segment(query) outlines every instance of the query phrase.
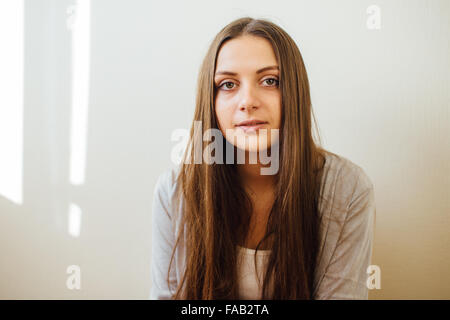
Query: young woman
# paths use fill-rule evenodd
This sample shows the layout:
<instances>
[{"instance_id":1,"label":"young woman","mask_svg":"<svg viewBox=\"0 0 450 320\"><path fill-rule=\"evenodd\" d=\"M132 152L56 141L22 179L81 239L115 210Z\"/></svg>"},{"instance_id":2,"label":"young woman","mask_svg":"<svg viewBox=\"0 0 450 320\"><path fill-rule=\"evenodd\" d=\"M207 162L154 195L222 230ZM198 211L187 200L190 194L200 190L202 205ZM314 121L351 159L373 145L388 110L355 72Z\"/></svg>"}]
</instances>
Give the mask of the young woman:
<instances>
[{"instance_id":1,"label":"young woman","mask_svg":"<svg viewBox=\"0 0 450 320\"><path fill-rule=\"evenodd\" d=\"M269 21L241 18L224 27L214 39L200 69L194 121L201 121L202 132L209 129L221 130L224 156L232 150L245 152L245 162L215 163L192 161L197 147L194 142L197 134L192 125L189 142L181 165L161 175L156 185L153 205L152 228L151 299L368 299L367 269L370 264L375 214L373 185L360 166L343 157L327 151L315 144L311 130L312 112L307 74L298 46L284 30ZM273 154L275 149L279 151L277 171L270 174L260 174L269 164L259 161L250 164L249 157L266 149ZM210 142L203 141L202 148ZM275 137L271 132L280 132Z\"/></svg>"}]
</instances>

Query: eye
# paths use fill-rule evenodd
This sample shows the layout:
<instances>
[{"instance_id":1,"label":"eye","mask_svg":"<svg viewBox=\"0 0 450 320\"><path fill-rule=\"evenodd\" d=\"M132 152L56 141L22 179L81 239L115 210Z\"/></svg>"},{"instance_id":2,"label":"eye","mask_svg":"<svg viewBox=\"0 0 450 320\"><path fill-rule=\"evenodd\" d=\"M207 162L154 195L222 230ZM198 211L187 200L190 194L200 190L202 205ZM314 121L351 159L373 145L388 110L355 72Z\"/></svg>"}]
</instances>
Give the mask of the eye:
<instances>
[{"instance_id":1,"label":"eye","mask_svg":"<svg viewBox=\"0 0 450 320\"><path fill-rule=\"evenodd\" d=\"M223 90L227 91L233 89L233 87L230 87L229 84L234 85L236 84L232 83L234 82L228 81L223 83L217 88L221 88L225 86L225 88L228 88Z\"/></svg>"},{"instance_id":2,"label":"eye","mask_svg":"<svg viewBox=\"0 0 450 320\"><path fill-rule=\"evenodd\" d=\"M270 86L278 86L279 84L279 80L275 78L268 78L262 81L265 82ZM266 82L267 81L269 82Z\"/></svg>"},{"instance_id":3,"label":"eye","mask_svg":"<svg viewBox=\"0 0 450 320\"><path fill-rule=\"evenodd\" d=\"M223 90L225 91L229 91L233 89L236 85L235 83L230 81L225 81L227 82L223 82L220 86L219 84L218 88ZM273 78L268 78L263 80L263 82L266 82L268 87L276 87L279 85L279 81L277 78L271 77Z\"/></svg>"}]
</instances>

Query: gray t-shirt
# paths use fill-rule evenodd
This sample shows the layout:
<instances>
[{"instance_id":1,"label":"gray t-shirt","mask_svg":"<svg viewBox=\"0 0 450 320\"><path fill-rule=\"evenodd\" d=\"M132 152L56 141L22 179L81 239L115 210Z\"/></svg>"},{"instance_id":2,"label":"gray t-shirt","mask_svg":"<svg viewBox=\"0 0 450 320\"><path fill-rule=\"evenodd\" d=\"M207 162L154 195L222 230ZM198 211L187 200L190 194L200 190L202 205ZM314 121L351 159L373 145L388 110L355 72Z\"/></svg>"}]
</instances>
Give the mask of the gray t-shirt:
<instances>
[{"instance_id":1,"label":"gray t-shirt","mask_svg":"<svg viewBox=\"0 0 450 320\"><path fill-rule=\"evenodd\" d=\"M374 234L376 210L373 184L362 168L342 156L327 153L323 176L319 206L319 213L321 218L320 229L320 244L314 282L314 299L368 299L368 288L366 283L369 275L367 269L371 263L372 247ZM185 262L185 243L181 240L176 250L169 278L170 286L167 282L167 274L172 251L180 225L180 221L182 210L182 200L176 209L173 201L176 188L176 178L181 166L170 169L161 174L155 187L152 210L152 241L151 264L151 280L150 299L170 299L175 290L184 270Z\"/></svg>"}]
</instances>

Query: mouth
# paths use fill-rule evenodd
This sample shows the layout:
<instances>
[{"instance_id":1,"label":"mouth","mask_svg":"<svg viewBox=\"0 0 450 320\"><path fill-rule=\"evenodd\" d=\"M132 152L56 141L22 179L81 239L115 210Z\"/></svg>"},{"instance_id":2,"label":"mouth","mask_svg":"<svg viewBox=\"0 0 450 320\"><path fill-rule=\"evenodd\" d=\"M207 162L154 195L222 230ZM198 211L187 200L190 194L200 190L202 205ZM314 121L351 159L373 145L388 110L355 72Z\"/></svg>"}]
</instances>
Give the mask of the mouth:
<instances>
[{"instance_id":1,"label":"mouth","mask_svg":"<svg viewBox=\"0 0 450 320\"><path fill-rule=\"evenodd\" d=\"M268 124L268 122L257 120L252 120L250 121L246 121L239 123L236 127L240 128L245 132L255 132L262 128Z\"/></svg>"},{"instance_id":2,"label":"mouth","mask_svg":"<svg viewBox=\"0 0 450 320\"><path fill-rule=\"evenodd\" d=\"M266 124L268 122L266 121L255 119L249 119L251 120L246 120L239 123L235 126L249 126L262 124Z\"/></svg>"}]
</instances>

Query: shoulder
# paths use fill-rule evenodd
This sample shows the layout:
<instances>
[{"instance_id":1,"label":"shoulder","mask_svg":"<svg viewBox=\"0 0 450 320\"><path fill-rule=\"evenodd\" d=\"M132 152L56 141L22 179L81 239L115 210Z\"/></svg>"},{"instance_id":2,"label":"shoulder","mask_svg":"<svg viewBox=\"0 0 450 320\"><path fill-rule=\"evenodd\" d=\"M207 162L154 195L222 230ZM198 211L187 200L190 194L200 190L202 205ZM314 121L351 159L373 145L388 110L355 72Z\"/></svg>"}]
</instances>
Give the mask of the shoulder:
<instances>
[{"instance_id":1,"label":"shoulder","mask_svg":"<svg viewBox=\"0 0 450 320\"><path fill-rule=\"evenodd\" d=\"M159 209L164 209L162 210L154 210L154 214L163 211L170 217L168 218L173 218L173 216L176 212L177 205L175 201L177 199L178 183L178 176L181 169L180 165L168 168L161 172L158 177L154 188L153 199L153 207Z\"/></svg>"},{"instance_id":2,"label":"shoulder","mask_svg":"<svg viewBox=\"0 0 450 320\"><path fill-rule=\"evenodd\" d=\"M342 181L346 183L358 183L357 187L364 189L374 188L370 178L362 167L347 158L343 156L328 152L326 155L326 160L325 167L331 171L335 174L335 178Z\"/></svg>"},{"instance_id":3,"label":"shoulder","mask_svg":"<svg viewBox=\"0 0 450 320\"><path fill-rule=\"evenodd\" d=\"M341 212L345 213L352 202L361 195L373 192L373 183L363 168L346 157L329 152L326 152L325 156L326 160L322 178L321 195L321 199L324 203L324 210L332 207L334 212ZM339 221L346 218L342 216L340 217L336 217Z\"/></svg>"},{"instance_id":4,"label":"shoulder","mask_svg":"<svg viewBox=\"0 0 450 320\"><path fill-rule=\"evenodd\" d=\"M167 168L159 174L155 187L155 192L159 190L159 191L163 191L167 193L172 193L175 191L177 184L177 178L181 167L179 164L178 166L174 166L169 168Z\"/></svg>"}]
</instances>

